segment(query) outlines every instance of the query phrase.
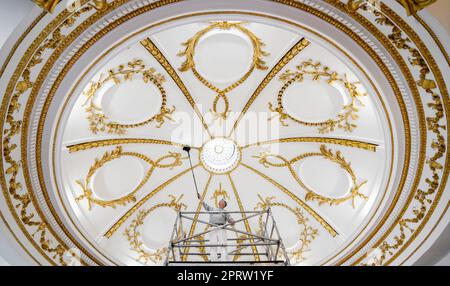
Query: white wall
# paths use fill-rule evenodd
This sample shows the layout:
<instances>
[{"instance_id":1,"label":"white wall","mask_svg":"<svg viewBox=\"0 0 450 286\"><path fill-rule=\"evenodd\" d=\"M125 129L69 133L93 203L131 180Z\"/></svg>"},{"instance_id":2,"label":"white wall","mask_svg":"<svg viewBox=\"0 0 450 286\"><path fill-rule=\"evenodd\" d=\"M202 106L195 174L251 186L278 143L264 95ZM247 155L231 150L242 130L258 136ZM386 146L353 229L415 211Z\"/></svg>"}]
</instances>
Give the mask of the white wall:
<instances>
[{"instance_id":1,"label":"white wall","mask_svg":"<svg viewBox=\"0 0 450 286\"><path fill-rule=\"evenodd\" d=\"M29 0L0 0L0 48L11 33L20 22L31 10L35 4Z\"/></svg>"}]
</instances>

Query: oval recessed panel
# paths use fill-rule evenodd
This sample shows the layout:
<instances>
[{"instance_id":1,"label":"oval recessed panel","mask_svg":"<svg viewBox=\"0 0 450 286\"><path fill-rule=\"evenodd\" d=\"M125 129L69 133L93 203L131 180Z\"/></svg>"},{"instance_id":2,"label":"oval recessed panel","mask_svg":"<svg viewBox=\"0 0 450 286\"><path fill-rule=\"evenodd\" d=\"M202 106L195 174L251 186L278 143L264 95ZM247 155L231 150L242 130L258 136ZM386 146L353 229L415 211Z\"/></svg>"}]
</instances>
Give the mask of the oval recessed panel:
<instances>
[{"instance_id":1,"label":"oval recessed panel","mask_svg":"<svg viewBox=\"0 0 450 286\"><path fill-rule=\"evenodd\" d=\"M109 162L104 165L94 174L91 186L95 196L103 200L113 200L125 196L138 186L144 176L144 172L142 164L138 159L130 157L122 157Z\"/></svg>"},{"instance_id":2,"label":"oval recessed panel","mask_svg":"<svg viewBox=\"0 0 450 286\"><path fill-rule=\"evenodd\" d=\"M318 157L311 157L304 160L299 167L299 177L307 187L313 190L320 195L328 197L336 197L336 198L344 196L349 190L351 186L351 179L344 169L339 165L328 160Z\"/></svg>"},{"instance_id":3,"label":"oval recessed panel","mask_svg":"<svg viewBox=\"0 0 450 286\"><path fill-rule=\"evenodd\" d=\"M211 32L201 39L197 47L194 60L198 71L204 78L217 83L230 83L238 80L251 68L253 53L253 47L249 40L239 33L234 31L221 31L217 32Z\"/></svg>"},{"instance_id":4,"label":"oval recessed panel","mask_svg":"<svg viewBox=\"0 0 450 286\"><path fill-rule=\"evenodd\" d=\"M136 79L132 81L123 82L117 85L112 85L106 89L101 98L101 105L104 113L111 120L123 124L130 124L142 122L152 117L158 113L162 103L161 95L159 89L152 84L145 83L140 79Z\"/></svg>"},{"instance_id":5,"label":"oval recessed panel","mask_svg":"<svg viewBox=\"0 0 450 286\"><path fill-rule=\"evenodd\" d=\"M344 104L344 98L338 86L333 85L329 85L323 82L317 81L313 81L305 79L303 82L296 82L289 86L285 92L283 98L283 105L288 114L294 118L306 122L323 122L336 117L342 109Z\"/></svg>"},{"instance_id":6,"label":"oval recessed panel","mask_svg":"<svg viewBox=\"0 0 450 286\"><path fill-rule=\"evenodd\" d=\"M298 225L297 218L292 212L284 208L280 207L273 207L272 209L274 217L277 223L277 226L281 235L283 239L283 243L287 249L295 247L299 239L301 232L301 227L296 225Z\"/></svg>"},{"instance_id":7,"label":"oval recessed panel","mask_svg":"<svg viewBox=\"0 0 450 286\"><path fill-rule=\"evenodd\" d=\"M173 223L176 218L176 212L172 209L166 207L162 207L154 210L153 212L146 217L140 231L142 235L142 239L145 246L150 249L155 250L163 247L167 247L173 228Z\"/></svg>"}]
</instances>

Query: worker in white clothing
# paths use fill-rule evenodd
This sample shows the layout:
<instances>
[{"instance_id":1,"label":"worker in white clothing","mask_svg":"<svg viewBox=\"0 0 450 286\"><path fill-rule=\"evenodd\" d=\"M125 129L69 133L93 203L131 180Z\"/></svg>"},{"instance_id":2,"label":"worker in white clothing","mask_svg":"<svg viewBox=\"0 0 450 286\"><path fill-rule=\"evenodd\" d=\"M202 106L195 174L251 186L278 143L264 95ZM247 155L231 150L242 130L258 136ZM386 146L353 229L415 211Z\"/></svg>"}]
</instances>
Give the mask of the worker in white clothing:
<instances>
[{"instance_id":1,"label":"worker in white clothing","mask_svg":"<svg viewBox=\"0 0 450 286\"><path fill-rule=\"evenodd\" d=\"M209 233L209 244L221 245L217 247L210 247L210 254L211 252L210 261L218 261L218 253L220 253L220 261L227 261L228 257L226 243L227 245L227 237L226 230L222 228L218 228ZM227 222L234 226L234 221L232 217L227 213L225 213L225 207L227 206L227 202L223 199L218 202L219 208L214 208L202 201L203 206L207 211L212 213L209 214L209 223L216 226L225 225ZM198 197L200 200L200 196L198 193Z\"/></svg>"}]
</instances>

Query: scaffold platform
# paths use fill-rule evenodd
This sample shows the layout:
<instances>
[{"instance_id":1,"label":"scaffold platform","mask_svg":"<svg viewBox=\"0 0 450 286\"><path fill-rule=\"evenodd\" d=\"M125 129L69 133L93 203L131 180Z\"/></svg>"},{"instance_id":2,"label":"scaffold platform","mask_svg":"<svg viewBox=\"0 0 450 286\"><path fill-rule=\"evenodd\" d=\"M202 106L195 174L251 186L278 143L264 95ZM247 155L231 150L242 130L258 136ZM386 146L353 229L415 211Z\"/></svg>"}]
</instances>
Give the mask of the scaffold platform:
<instances>
[{"instance_id":1,"label":"scaffold platform","mask_svg":"<svg viewBox=\"0 0 450 286\"><path fill-rule=\"evenodd\" d=\"M180 266L206 265L215 266L245 265L250 266L286 266L290 265L289 257L285 248L274 218L271 209L267 209L259 211L225 211L220 213L240 215L241 219L237 219L232 223L227 223L223 225L215 225L209 222L205 217L215 212L199 212L179 211L176 218L170 240L164 265L169 266L173 265ZM208 233L221 228L227 232L227 244L212 244L208 238ZM210 254L211 247L226 247L228 256L226 261L211 261ZM186 234L182 225L187 225L187 221L204 226L203 231L191 234ZM256 220L256 223L259 227L258 231L251 231L249 221Z\"/></svg>"}]
</instances>

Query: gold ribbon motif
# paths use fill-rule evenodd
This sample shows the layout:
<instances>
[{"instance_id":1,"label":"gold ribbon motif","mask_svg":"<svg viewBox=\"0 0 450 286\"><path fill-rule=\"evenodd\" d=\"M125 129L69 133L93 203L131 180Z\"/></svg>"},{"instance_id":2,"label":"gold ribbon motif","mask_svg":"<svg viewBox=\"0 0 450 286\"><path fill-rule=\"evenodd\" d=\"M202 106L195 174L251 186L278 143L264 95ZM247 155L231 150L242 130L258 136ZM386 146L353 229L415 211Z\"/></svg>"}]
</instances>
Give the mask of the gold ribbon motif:
<instances>
[{"instance_id":1,"label":"gold ribbon motif","mask_svg":"<svg viewBox=\"0 0 450 286\"><path fill-rule=\"evenodd\" d=\"M152 252L149 252L144 245L141 237L141 233L139 229L144 223L145 219L150 215L156 210L160 208L168 208L173 210L178 213L182 209L186 209L187 206L181 202L183 195L182 195L177 199L174 195L169 195L171 201L163 203L159 203L148 209L140 210L137 216L124 231L124 235L125 235L130 244L131 250L137 253L138 255L137 261L146 264L150 262L157 263L162 261L164 257L167 253L167 248L165 247L156 250ZM180 238L185 234L181 228L179 230Z\"/></svg>"},{"instance_id":2,"label":"gold ribbon motif","mask_svg":"<svg viewBox=\"0 0 450 286\"><path fill-rule=\"evenodd\" d=\"M93 204L95 204L104 207L110 207L115 208L120 205L125 205L128 203L137 201L135 195L147 182L149 180L155 169L160 168L167 168L171 169L182 165L182 158L180 153L176 153L170 152L155 161L142 154L134 152L124 152L122 146L117 146L112 152L105 152L103 156L99 159L97 158L94 163L90 168L84 181L78 179L77 184L82 188L83 194L77 197L75 201L79 202L85 198L88 202L88 209L91 210ZM142 180L137 187L128 194L120 198L112 200L103 200L95 197L90 185L91 180L95 173L107 163L125 156L135 157L142 160L149 164L150 166ZM164 163L165 160L172 160L172 162Z\"/></svg>"},{"instance_id":3,"label":"gold ribbon motif","mask_svg":"<svg viewBox=\"0 0 450 286\"><path fill-rule=\"evenodd\" d=\"M264 70L268 69L263 57L270 55L262 48L266 45L254 34L250 30L243 26L244 22L232 22L225 21L221 22L213 22L206 28L198 32L192 37L182 44L186 48L177 55L186 58L179 69L182 73L191 70L196 78L204 85L208 88L217 93L211 111L215 119L226 120L228 117L230 110L227 94L245 82L255 69ZM228 30L235 29L246 35L252 43L254 52L253 55L252 63L249 69L240 79L223 89L217 87L206 79L197 71L194 59L195 51L199 40L208 33L216 29L221 30ZM223 111L218 111L218 105L220 100L224 102L224 107Z\"/></svg>"},{"instance_id":4,"label":"gold ribbon motif","mask_svg":"<svg viewBox=\"0 0 450 286\"><path fill-rule=\"evenodd\" d=\"M110 69L107 75L101 74L99 80L90 83L88 90L83 93L88 98L84 104L87 105L86 112L89 114L87 118L89 122L91 131L95 134L102 132L117 134L121 135L126 133L126 129L140 127L148 124L152 122L156 122L158 123L156 127L159 128L164 124L166 119L173 121L171 116L175 110L175 107L167 108L167 97L166 92L162 85L166 80L163 75L155 72L157 71L153 68L146 69L146 68L142 60L136 60L129 61L126 65L120 65L116 68ZM136 75L140 75L144 83L152 83L157 87L161 95L162 101L159 113L148 119L138 123L128 124L122 124L112 121L103 113L101 108L94 102L98 92L106 83L111 81L118 85L126 81L132 81Z\"/></svg>"},{"instance_id":5,"label":"gold ribbon motif","mask_svg":"<svg viewBox=\"0 0 450 286\"><path fill-rule=\"evenodd\" d=\"M296 250L291 251L287 251L288 254L291 260L293 259L297 263L302 261L306 259L305 253L309 251L309 246L318 235L318 230L309 225L309 220L303 213L299 207L292 207L284 203L278 202L274 202L275 197L266 197L264 200L259 193L257 197L261 200L259 201L254 209L257 210L265 210L270 207L270 208L277 207L283 208L287 210L296 217L297 223L302 229L299 239L300 245ZM258 222L259 226L259 234L264 236L264 229L263 216L261 215Z\"/></svg>"},{"instance_id":6,"label":"gold ribbon motif","mask_svg":"<svg viewBox=\"0 0 450 286\"><path fill-rule=\"evenodd\" d=\"M353 208L355 208L355 204L356 198L369 199L365 195L360 192L360 190L368 181L364 181L358 184L358 180L352 168L350 163L345 160L340 151L333 153L332 149L327 149L325 145L321 145L319 152L304 153L290 160L287 159L280 155L276 155L268 153L262 153L258 156L252 156L260 160L258 162L267 168L272 167L287 167L293 177L297 182L307 193L305 197L305 201L317 201L319 205L328 204L331 206L335 205L339 205L351 199ZM321 157L332 162L337 164L349 174L353 184L348 194L340 198L334 198L323 196L319 194L310 188L307 187L299 177L293 167L295 163L310 157ZM271 159L279 160L279 162L272 162Z\"/></svg>"},{"instance_id":7,"label":"gold ribbon motif","mask_svg":"<svg viewBox=\"0 0 450 286\"><path fill-rule=\"evenodd\" d=\"M359 106L364 106L359 97L367 95L359 91L357 86L360 82L350 82L345 74L341 77L337 72L329 70L330 68L312 60L308 60L297 65L295 71L289 70L285 71L279 78L284 84L278 94L277 102L276 106L269 102L269 110L276 113L282 126L288 126L287 119L299 124L312 127L317 127L320 134L333 132L337 128L342 129L347 132L352 132L357 126L353 121L358 119ZM312 122L306 122L298 119L286 112L283 103L283 97L287 89L296 82L303 82L305 78L309 78L314 81L325 80L328 85L337 84L342 84L347 92L347 95L350 99L350 103L344 106L341 112L334 118L321 122L316 123ZM272 120L274 116L270 120Z\"/></svg>"}]
</instances>

